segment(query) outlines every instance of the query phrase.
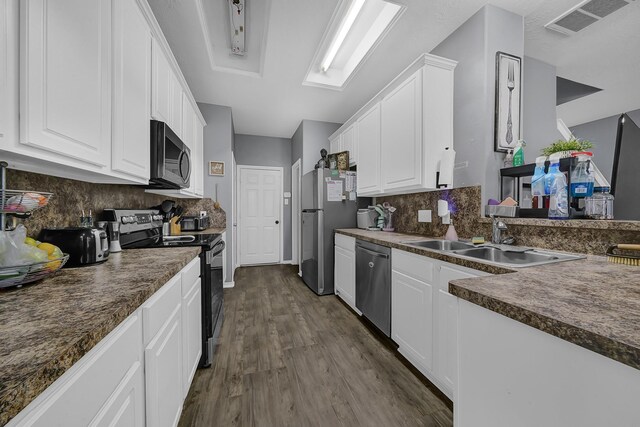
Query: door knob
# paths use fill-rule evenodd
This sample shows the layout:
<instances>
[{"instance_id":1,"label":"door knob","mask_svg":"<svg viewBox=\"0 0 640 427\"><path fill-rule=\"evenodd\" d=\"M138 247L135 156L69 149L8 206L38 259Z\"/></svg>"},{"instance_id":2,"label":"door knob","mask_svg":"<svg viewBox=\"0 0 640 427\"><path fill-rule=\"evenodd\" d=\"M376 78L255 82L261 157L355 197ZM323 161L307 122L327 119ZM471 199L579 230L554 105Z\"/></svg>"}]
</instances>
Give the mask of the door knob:
<instances>
[{"instance_id":1,"label":"door knob","mask_svg":"<svg viewBox=\"0 0 640 427\"><path fill-rule=\"evenodd\" d=\"M276 219L275 224L279 224L279 220L277 220Z\"/></svg>"}]
</instances>

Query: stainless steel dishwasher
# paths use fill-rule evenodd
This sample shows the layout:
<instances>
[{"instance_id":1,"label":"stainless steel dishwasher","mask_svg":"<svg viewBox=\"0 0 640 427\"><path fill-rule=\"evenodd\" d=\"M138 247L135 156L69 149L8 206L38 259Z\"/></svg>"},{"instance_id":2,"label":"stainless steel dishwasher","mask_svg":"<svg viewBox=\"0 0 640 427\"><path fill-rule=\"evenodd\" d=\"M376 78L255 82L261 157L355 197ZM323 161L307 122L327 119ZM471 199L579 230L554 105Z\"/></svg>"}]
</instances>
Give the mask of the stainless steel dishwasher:
<instances>
[{"instance_id":1,"label":"stainless steel dishwasher","mask_svg":"<svg viewBox=\"0 0 640 427\"><path fill-rule=\"evenodd\" d=\"M363 314L367 318L385 334L390 337L391 329L391 249L380 245L358 240L356 244L356 306Z\"/></svg>"}]
</instances>

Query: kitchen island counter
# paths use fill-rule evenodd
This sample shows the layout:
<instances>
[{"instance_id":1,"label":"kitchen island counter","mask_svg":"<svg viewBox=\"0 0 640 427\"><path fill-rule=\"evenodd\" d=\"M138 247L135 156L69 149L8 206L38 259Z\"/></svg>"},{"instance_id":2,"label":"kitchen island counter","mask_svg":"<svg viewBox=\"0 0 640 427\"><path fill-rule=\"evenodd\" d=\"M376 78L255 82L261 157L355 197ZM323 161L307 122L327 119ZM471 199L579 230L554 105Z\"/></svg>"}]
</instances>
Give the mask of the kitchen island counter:
<instances>
[{"instance_id":1,"label":"kitchen island counter","mask_svg":"<svg viewBox=\"0 0 640 427\"><path fill-rule=\"evenodd\" d=\"M131 249L110 255L108 261L102 264L77 268L63 269L54 276L37 283L20 288L0 291L0 393L0 425L4 425L17 414L139 307L168 281L199 254L200 248L185 248Z\"/></svg>"}]
</instances>

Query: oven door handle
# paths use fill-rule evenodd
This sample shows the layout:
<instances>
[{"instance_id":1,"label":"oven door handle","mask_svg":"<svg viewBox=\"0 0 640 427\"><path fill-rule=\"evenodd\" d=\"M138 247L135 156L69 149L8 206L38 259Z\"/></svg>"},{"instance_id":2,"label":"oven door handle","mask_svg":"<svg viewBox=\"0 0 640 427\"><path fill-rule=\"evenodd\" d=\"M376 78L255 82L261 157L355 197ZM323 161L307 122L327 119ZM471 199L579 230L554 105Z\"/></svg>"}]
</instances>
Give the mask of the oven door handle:
<instances>
[{"instance_id":1,"label":"oven door handle","mask_svg":"<svg viewBox=\"0 0 640 427\"><path fill-rule=\"evenodd\" d=\"M213 252L210 257L213 257L219 254L225 249L226 245L225 241L220 241L210 250ZM216 248L221 247L218 249Z\"/></svg>"}]
</instances>

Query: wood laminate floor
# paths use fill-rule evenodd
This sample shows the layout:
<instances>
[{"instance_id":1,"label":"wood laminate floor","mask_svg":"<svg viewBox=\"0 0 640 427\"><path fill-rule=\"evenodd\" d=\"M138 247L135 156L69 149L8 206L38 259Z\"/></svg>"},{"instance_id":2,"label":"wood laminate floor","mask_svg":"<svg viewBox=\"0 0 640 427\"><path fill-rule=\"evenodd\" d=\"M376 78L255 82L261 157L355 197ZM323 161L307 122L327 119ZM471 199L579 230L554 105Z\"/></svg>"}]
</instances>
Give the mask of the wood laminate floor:
<instances>
[{"instance_id":1,"label":"wood laminate floor","mask_svg":"<svg viewBox=\"0 0 640 427\"><path fill-rule=\"evenodd\" d=\"M435 395L344 305L334 296L318 297L307 288L291 265L240 268L236 272L234 289L225 289L225 317L212 368L198 370L184 406L180 426L360 426L452 426L452 411Z\"/></svg>"}]
</instances>

